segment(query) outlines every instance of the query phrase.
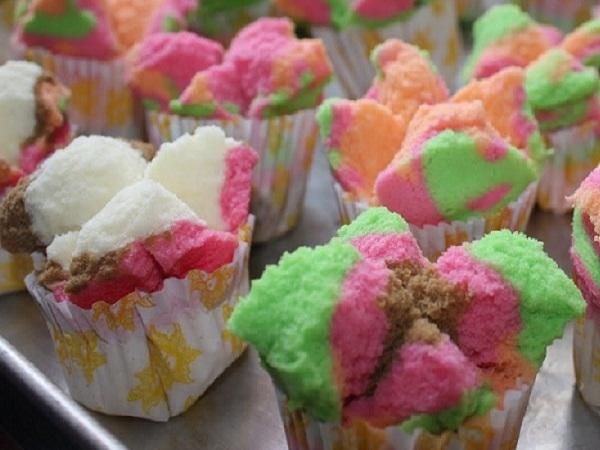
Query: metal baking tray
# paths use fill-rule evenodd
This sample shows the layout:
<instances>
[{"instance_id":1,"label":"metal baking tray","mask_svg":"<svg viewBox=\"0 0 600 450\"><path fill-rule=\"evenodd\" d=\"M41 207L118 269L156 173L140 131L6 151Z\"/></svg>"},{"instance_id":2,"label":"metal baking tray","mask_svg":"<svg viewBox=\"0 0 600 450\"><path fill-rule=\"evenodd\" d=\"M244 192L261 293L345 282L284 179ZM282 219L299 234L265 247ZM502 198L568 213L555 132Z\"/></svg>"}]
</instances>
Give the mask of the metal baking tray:
<instances>
[{"instance_id":1,"label":"metal baking tray","mask_svg":"<svg viewBox=\"0 0 600 450\"><path fill-rule=\"evenodd\" d=\"M17 381L26 394L72 432L86 448L171 449L258 450L285 450L287 446L270 379L261 367L255 352L248 351L220 377L201 399L186 413L166 423L155 423L139 419L107 416L85 411L68 397L46 326L32 299L26 293L0 297L0 371ZM594 450L600 448L600 420L582 401L574 386L571 347L572 328L568 327L564 338L555 342L537 378L519 441L518 450ZM339 225L331 178L324 156L319 153L313 166L302 221L296 230L272 243L254 247L251 262L252 278L258 277L266 265L277 261L283 252L295 249L299 245L314 245L327 242ZM570 217L547 214L536 211L530 224L529 234L544 241L546 249L569 274L571 269L568 257L570 238Z\"/></svg>"}]
</instances>

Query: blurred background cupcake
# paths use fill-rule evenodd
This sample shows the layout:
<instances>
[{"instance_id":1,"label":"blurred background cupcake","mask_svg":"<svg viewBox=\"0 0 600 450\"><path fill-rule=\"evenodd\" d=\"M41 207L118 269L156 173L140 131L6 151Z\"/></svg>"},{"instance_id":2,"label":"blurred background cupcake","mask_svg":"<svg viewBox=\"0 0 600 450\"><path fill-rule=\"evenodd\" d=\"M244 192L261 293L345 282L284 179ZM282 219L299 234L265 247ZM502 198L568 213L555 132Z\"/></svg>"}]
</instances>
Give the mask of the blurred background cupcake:
<instances>
[{"instance_id":1,"label":"blurred background cupcake","mask_svg":"<svg viewBox=\"0 0 600 450\"><path fill-rule=\"evenodd\" d=\"M147 127L151 141L156 145L171 141L202 124L213 123L222 127L232 136L247 143L259 153L260 159L253 176L252 211L257 217L254 242L264 242L283 234L295 226L302 210L307 180L318 138L318 129L314 117L315 109L321 102L324 89L332 75L332 68L323 43L317 39L299 39L294 36L294 24L286 18L263 18L245 27L238 33L225 53L219 44L189 36L190 44L186 46L179 43L185 36L164 36L172 43L163 46L152 58L143 57L145 46L157 37L151 37L133 50L129 77L134 90L145 99ZM175 58L186 58L191 64L184 68L168 63ZM191 44L204 49L203 53L189 51ZM192 66L198 69L192 74Z\"/></svg>"},{"instance_id":2,"label":"blurred background cupcake","mask_svg":"<svg viewBox=\"0 0 600 450\"><path fill-rule=\"evenodd\" d=\"M385 40L391 38L399 38L418 46L429 53L447 82L452 86L461 58L462 50L458 29L458 22L454 2L440 0L395 2L386 0L361 1L299 0L275 0L279 10L298 21L310 24L310 33L323 40L331 57L337 78L346 97L355 99L363 96L369 87L375 74L373 67L367 61L373 48Z\"/></svg>"},{"instance_id":3,"label":"blurred background cupcake","mask_svg":"<svg viewBox=\"0 0 600 450\"><path fill-rule=\"evenodd\" d=\"M33 172L42 162L56 150L67 145L72 137L72 131L66 113L69 100L69 91L51 75L35 64L21 61L9 61L0 66L0 137L0 199L4 198L17 184L22 177ZM31 261L28 254L12 254L0 249L0 294L24 289L23 279L32 269Z\"/></svg>"},{"instance_id":4,"label":"blurred background cupcake","mask_svg":"<svg viewBox=\"0 0 600 450\"><path fill-rule=\"evenodd\" d=\"M366 97L355 101L332 99L319 108L318 118L332 172L335 178L342 222L347 223L355 218L370 205L381 205L404 216L426 256L435 260L447 247L478 238L490 231L502 228L525 230L535 199L536 186L547 154L525 93L523 69L508 69L483 82L472 82L450 99L447 89L430 62L417 48L391 39L375 49L373 59L377 64L379 74Z\"/></svg>"},{"instance_id":5,"label":"blurred background cupcake","mask_svg":"<svg viewBox=\"0 0 600 450\"><path fill-rule=\"evenodd\" d=\"M280 408L290 449L312 450L396 448L410 450L442 448L515 449L534 380L552 341L562 336L567 323L584 313L585 304L575 285L543 251L542 243L505 230L491 233L480 240L447 250L434 266L423 257L402 218L382 208L372 208L350 225L342 228L330 243L316 248L302 248L283 256L278 265L269 267L234 312L228 324L232 332L255 347L279 394Z\"/></svg>"},{"instance_id":6,"label":"blurred background cupcake","mask_svg":"<svg viewBox=\"0 0 600 450\"><path fill-rule=\"evenodd\" d=\"M225 136L222 130L211 126L180 137L177 141L165 145L150 163L125 141L100 136L80 137L48 159L39 171L21 181L3 203L0 218L0 242L9 251L35 252L36 271L27 277L28 289L43 311L71 397L90 409L112 415L124 415L164 421L185 411L242 352L245 346L225 330L225 323L239 299L248 290L248 256L253 219L248 216L251 173L258 156L249 147Z\"/></svg>"},{"instance_id":7,"label":"blurred background cupcake","mask_svg":"<svg viewBox=\"0 0 600 450\"><path fill-rule=\"evenodd\" d=\"M72 90L71 117L82 133L95 133L127 137L138 137L142 135L143 118L125 79L125 63L122 57L129 48L149 34L159 31L173 31L187 27L186 17L196 6L194 0L158 0L150 4L143 0L116 0L109 2L97 0L19 0L16 7L16 27L13 39L15 50L21 57L34 61L53 73Z\"/></svg>"}]
</instances>

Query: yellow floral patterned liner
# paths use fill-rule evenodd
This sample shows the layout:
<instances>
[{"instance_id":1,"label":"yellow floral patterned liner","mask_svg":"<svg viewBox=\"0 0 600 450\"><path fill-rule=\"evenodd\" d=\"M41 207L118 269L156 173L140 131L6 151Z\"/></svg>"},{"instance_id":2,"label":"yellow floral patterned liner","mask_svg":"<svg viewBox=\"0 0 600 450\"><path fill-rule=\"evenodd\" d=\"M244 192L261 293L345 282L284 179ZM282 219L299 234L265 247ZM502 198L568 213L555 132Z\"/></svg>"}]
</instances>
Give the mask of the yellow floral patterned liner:
<instances>
[{"instance_id":1,"label":"yellow floral patterned liner","mask_svg":"<svg viewBox=\"0 0 600 450\"><path fill-rule=\"evenodd\" d=\"M157 421L165 421L186 411L212 383L245 350L245 344L226 330L226 323L239 300L249 290L248 261L253 219L240 232L240 243L233 261L210 274L198 270L190 271L184 279L166 279L162 290L151 294L135 291L111 305L103 302L94 303L92 309L86 310L67 302L58 302L51 293L38 283L33 273L27 277L27 287L41 308L47 323L70 394L77 401L90 409L112 415L134 416Z\"/></svg>"},{"instance_id":2,"label":"yellow floral patterned liner","mask_svg":"<svg viewBox=\"0 0 600 450\"><path fill-rule=\"evenodd\" d=\"M411 225L411 232L415 237L424 255L434 262L446 249L452 246L461 245L462 243L479 239L493 230L508 229L514 231L525 231L535 202L537 187L537 182L527 188L518 199L508 205L496 214L488 217L474 218L466 222L457 221L450 223L443 223L436 225L426 225L421 228ZM336 183L334 186L342 224L348 224L370 206L365 202L357 202Z\"/></svg>"},{"instance_id":3,"label":"yellow floral patterned liner","mask_svg":"<svg viewBox=\"0 0 600 450\"><path fill-rule=\"evenodd\" d=\"M433 0L430 4L422 7L406 22L395 23L373 30L357 27L339 31L331 27L313 26L311 30L314 36L323 40L333 65L336 76L347 98L359 98L365 95L375 76L375 70L369 60L372 49L387 39L398 38L415 45L427 51L450 87L454 86L463 51L454 1L444 0Z\"/></svg>"},{"instance_id":4,"label":"yellow floral patterned liner","mask_svg":"<svg viewBox=\"0 0 600 450\"><path fill-rule=\"evenodd\" d=\"M598 125L592 121L581 125L547 135L548 146L554 149L554 153L548 161L539 185L537 202L541 208L559 214L570 211L572 207L565 199L575 191L590 172L600 164L600 141L597 135L596 129Z\"/></svg>"},{"instance_id":5,"label":"yellow floral patterned liner","mask_svg":"<svg viewBox=\"0 0 600 450\"><path fill-rule=\"evenodd\" d=\"M71 89L71 99L69 113L69 118L80 134L98 134L136 139L142 137L143 117L140 105L136 100L126 81L126 62L122 59L107 62L85 59L53 54L41 48L31 48L17 47L15 51L17 55L24 59L35 62L56 75L61 82Z\"/></svg>"},{"instance_id":6,"label":"yellow floral patterned liner","mask_svg":"<svg viewBox=\"0 0 600 450\"><path fill-rule=\"evenodd\" d=\"M248 143L259 154L260 160L254 169L252 181L252 200L251 211L257 220L252 241L260 243L266 242L282 235L294 228L298 223L303 206L308 178L318 140L318 126L314 118L314 110L305 110L295 114L267 119L245 119L233 121L202 120L151 111L146 111L146 126L151 142L158 148L163 142L171 142L186 133L193 133L198 126L215 125L221 127L229 137Z\"/></svg>"},{"instance_id":7,"label":"yellow floral patterned liner","mask_svg":"<svg viewBox=\"0 0 600 450\"><path fill-rule=\"evenodd\" d=\"M446 432L440 435L433 435L423 431L417 431L413 433L405 433L398 427L378 429L363 423L356 423L351 426L344 426L340 424L324 423L316 421L300 410L290 411L287 406L285 396L278 393L278 399L289 450L512 450L516 448L523 418L528 404L531 388L530 384L522 384L518 389L510 390L505 393L503 401L503 409L493 409L488 414L467 420L456 432Z\"/></svg>"},{"instance_id":8,"label":"yellow floral patterned liner","mask_svg":"<svg viewBox=\"0 0 600 450\"><path fill-rule=\"evenodd\" d=\"M28 255L14 255L0 249L0 294L4 294L21 291L25 289L25 285L24 280L27 274L31 272L33 268L31 257Z\"/></svg>"},{"instance_id":9,"label":"yellow floral patterned liner","mask_svg":"<svg viewBox=\"0 0 600 450\"><path fill-rule=\"evenodd\" d=\"M584 400L596 413L600 415L600 312L594 310L595 318L591 317L593 307L588 305L588 312L587 317L582 317L577 320L574 327L573 348L573 354L576 382L577 387Z\"/></svg>"}]
</instances>

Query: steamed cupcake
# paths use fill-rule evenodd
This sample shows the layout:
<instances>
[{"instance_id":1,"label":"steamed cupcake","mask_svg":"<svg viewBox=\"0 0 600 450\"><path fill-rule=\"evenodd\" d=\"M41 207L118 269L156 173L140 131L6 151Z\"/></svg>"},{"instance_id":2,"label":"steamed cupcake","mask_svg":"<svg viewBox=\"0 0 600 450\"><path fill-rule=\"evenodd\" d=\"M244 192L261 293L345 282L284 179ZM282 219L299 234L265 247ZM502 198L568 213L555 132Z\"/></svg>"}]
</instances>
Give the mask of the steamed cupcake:
<instances>
[{"instance_id":1,"label":"steamed cupcake","mask_svg":"<svg viewBox=\"0 0 600 450\"><path fill-rule=\"evenodd\" d=\"M547 52L527 68L526 83L526 90L537 119L549 146L554 149L554 153L548 164L540 185L538 201L542 208L561 213L570 209L564 197L571 195L584 178L600 161L600 146L598 142L600 111L599 95L600 79L595 68L585 67L572 55L561 49L554 49Z\"/></svg>"},{"instance_id":2,"label":"steamed cupcake","mask_svg":"<svg viewBox=\"0 0 600 450\"><path fill-rule=\"evenodd\" d=\"M227 137L217 127L206 127L164 146L150 163L125 142L103 137L80 138L52 157L8 195L0 210L1 244L11 250L36 250L36 271L27 278L28 289L43 309L71 396L89 408L109 414L134 416L163 421L186 410L245 348L223 328L240 295L247 291L248 238L253 220L248 217L251 171L258 158L252 149ZM93 357L93 364L82 364L76 345L84 339ZM154 386L152 396L147 395L148 383ZM124 352L137 358L122 358Z\"/></svg>"},{"instance_id":3,"label":"steamed cupcake","mask_svg":"<svg viewBox=\"0 0 600 450\"><path fill-rule=\"evenodd\" d=\"M314 110L321 102L324 89L332 74L331 65L322 42L317 39L299 39L295 37L293 23L286 19L264 18L249 25L238 33L225 53L222 61L196 73L178 97L170 102L170 114L147 111L147 123L151 139L156 145L170 141L204 123L216 123L225 128L229 134L248 143L259 152L261 162L254 172L252 210L257 218L255 241L263 242L283 234L295 226L298 221L318 133L314 118ZM160 76L169 78L169 71L165 70ZM172 57L179 51L173 46Z\"/></svg>"},{"instance_id":4,"label":"steamed cupcake","mask_svg":"<svg viewBox=\"0 0 600 450\"><path fill-rule=\"evenodd\" d=\"M463 83L473 79L480 79L492 75L502 69L511 66L526 67L543 53L558 44L561 39L561 33L554 28L536 23L533 19L514 5L502 5L491 8L475 22L473 30L473 48L465 63L462 73Z\"/></svg>"},{"instance_id":5,"label":"steamed cupcake","mask_svg":"<svg viewBox=\"0 0 600 450\"><path fill-rule=\"evenodd\" d=\"M600 67L600 19L594 19L585 23L567 35L561 43L561 48L570 53L585 65L596 67Z\"/></svg>"},{"instance_id":6,"label":"steamed cupcake","mask_svg":"<svg viewBox=\"0 0 600 450\"><path fill-rule=\"evenodd\" d=\"M391 59L383 67L383 71L366 98L355 101L331 99L320 108L318 115L329 161L338 185L336 189L343 221L347 223L369 205L382 205L405 216L426 256L435 258L450 245L481 237L483 233L500 228L525 229L533 203L536 184L547 153L543 143L524 88L525 75L521 69L507 69L489 80L471 83L449 100L447 90L436 76L434 70L417 50L392 39L375 50L376 59L387 54ZM422 60L420 64L402 64L408 52L415 52L414 61ZM403 48L396 64L389 49Z\"/></svg>"},{"instance_id":7,"label":"steamed cupcake","mask_svg":"<svg viewBox=\"0 0 600 450\"><path fill-rule=\"evenodd\" d=\"M299 22L309 24L313 35L323 40L332 59L336 74L346 97L353 99L363 96L368 88L375 73L373 69L368 63L367 58L373 48L385 40L393 38L402 39L423 48L430 53L448 83L453 83L461 56L461 48L457 18L454 2L439 0L428 1L414 0L403 1L381 0L367 1L301 0L274 0L280 11Z\"/></svg>"},{"instance_id":8,"label":"steamed cupcake","mask_svg":"<svg viewBox=\"0 0 600 450\"><path fill-rule=\"evenodd\" d=\"M20 0L16 9L17 21L13 41L17 51L25 58L37 62L52 72L73 91L74 101L71 106L72 119L84 133L98 133L130 137L141 136L141 118L125 81L125 64L122 57L129 48L149 34L161 31L173 31L186 27L186 16L195 6L195 0L156 0L149 3L143 0L113 0L109 1L91 0L64 0L34 1Z\"/></svg>"},{"instance_id":9,"label":"steamed cupcake","mask_svg":"<svg viewBox=\"0 0 600 450\"><path fill-rule=\"evenodd\" d=\"M277 266L269 266L260 280L254 282L249 296L242 300L229 322L229 329L255 347L280 394L280 406L290 448L302 441L308 449L407 448L436 448L444 442L462 446L475 437L469 430L480 429L476 436L480 448L514 448L532 384L545 356L546 347L562 334L566 323L584 312L584 301L572 282L543 251L541 244L517 233L495 232L478 241L448 250L435 266L424 259L402 218L380 207L366 211L327 245L311 249L305 247L283 257ZM529 282L532 271L544 281L533 285Z\"/></svg>"},{"instance_id":10,"label":"steamed cupcake","mask_svg":"<svg viewBox=\"0 0 600 450\"><path fill-rule=\"evenodd\" d=\"M600 385L598 373L598 364L600 325L600 248L599 244L600 216L599 200L600 196L600 170L596 169L590 173L570 199L574 207L573 218L572 243L570 253L574 269L574 278L588 304L586 317L577 321L574 334L574 362L577 387L587 404L596 411L600 411Z\"/></svg>"},{"instance_id":11,"label":"steamed cupcake","mask_svg":"<svg viewBox=\"0 0 600 450\"><path fill-rule=\"evenodd\" d=\"M69 91L52 76L33 63L13 61L9 61L0 67L0 121L3 125L0 129L0 198L4 197L18 182L23 176L33 172L40 163L57 149L67 145L71 138L72 131L65 111L69 100ZM22 281L31 268L31 261L23 255L12 255L0 250L0 293L15 291L25 288Z\"/></svg>"}]
</instances>

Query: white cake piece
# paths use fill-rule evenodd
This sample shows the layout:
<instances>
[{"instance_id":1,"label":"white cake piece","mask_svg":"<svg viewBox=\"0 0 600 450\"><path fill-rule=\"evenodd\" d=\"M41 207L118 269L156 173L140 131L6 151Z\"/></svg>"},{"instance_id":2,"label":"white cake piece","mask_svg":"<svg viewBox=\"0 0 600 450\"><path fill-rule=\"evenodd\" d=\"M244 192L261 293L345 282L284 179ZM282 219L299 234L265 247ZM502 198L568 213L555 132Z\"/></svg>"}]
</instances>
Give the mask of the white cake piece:
<instances>
[{"instance_id":1,"label":"white cake piece","mask_svg":"<svg viewBox=\"0 0 600 450\"><path fill-rule=\"evenodd\" d=\"M192 209L201 219L205 220L210 228L218 230L226 230L227 226L222 216L220 200L225 181L227 151L240 145L240 143L231 138L227 138L223 130L215 126L199 127L193 134L185 134L173 142L163 144L154 159L148 165L145 177L155 180L174 193Z\"/></svg>"},{"instance_id":2,"label":"white cake piece","mask_svg":"<svg viewBox=\"0 0 600 450\"><path fill-rule=\"evenodd\" d=\"M23 61L9 61L0 67L0 157L11 165L17 165L22 144L35 133L36 122L35 110L36 108L35 87L38 80L43 73L42 69L38 65Z\"/></svg>"},{"instance_id":3,"label":"white cake piece","mask_svg":"<svg viewBox=\"0 0 600 450\"><path fill-rule=\"evenodd\" d=\"M58 263L64 271L69 271L70 266L77 241L79 233L78 230L61 235L55 237L51 244L47 247L46 252L48 260Z\"/></svg>"},{"instance_id":4,"label":"white cake piece","mask_svg":"<svg viewBox=\"0 0 600 450\"><path fill-rule=\"evenodd\" d=\"M82 227L77 240L74 256L86 253L99 257L111 251L119 249L133 242L168 230L173 223L182 220L187 220L199 223L203 223L190 208L173 194L157 182L150 180L143 180L135 184L127 187L114 196L102 210L86 223Z\"/></svg>"},{"instance_id":5,"label":"white cake piece","mask_svg":"<svg viewBox=\"0 0 600 450\"><path fill-rule=\"evenodd\" d=\"M24 199L26 211L31 219L33 232L39 237L44 244L48 244L58 235L77 230L106 205L111 198L122 189L141 180L147 163L137 151L124 141L112 138L99 136L77 137L69 146L56 152L42 164L40 168L33 174L30 184L26 190Z\"/></svg>"}]
</instances>

